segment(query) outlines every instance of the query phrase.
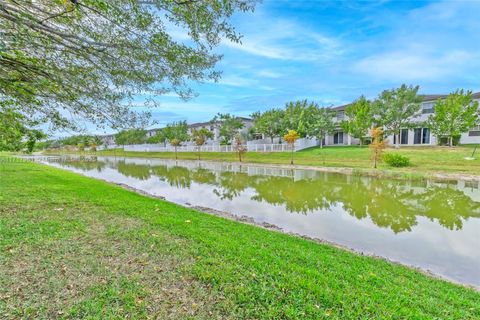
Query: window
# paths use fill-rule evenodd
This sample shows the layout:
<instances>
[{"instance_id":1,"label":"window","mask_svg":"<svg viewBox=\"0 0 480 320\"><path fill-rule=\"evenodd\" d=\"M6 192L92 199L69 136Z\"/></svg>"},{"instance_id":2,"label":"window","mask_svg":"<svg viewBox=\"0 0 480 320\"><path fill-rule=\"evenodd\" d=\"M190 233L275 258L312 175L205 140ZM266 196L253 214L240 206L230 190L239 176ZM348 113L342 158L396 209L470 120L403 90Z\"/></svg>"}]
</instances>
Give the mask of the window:
<instances>
[{"instance_id":1,"label":"window","mask_svg":"<svg viewBox=\"0 0 480 320\"><path fill-rule=\"evenodd\" d=\"M336 116L337 120L344 120L345 118L345 112L343 111L337 111L337 115Z\"/></svg>"},{"instance_id":2,"label":"window","mask_svg":"<svg viewBox=\"0 0 480 320\"><path fill-rule=\"evenodd\" d=\"M425 114L429 114L434 113L434 102L425 102L427 103L423 103L422 108L422 113Z\"/></svg>"},{"instance_id":3,"label":"window","mask_svg":"<svg viewBox=\"0 0 480 320\"><path fill-rule=\"evenodd\" d=\"M430 129L428 128L423 128L422 131L422 144L429 144L430 142Z\"/></svg>"},{"instance_id":4,"label":"window","mask_svg":"<svg viewBox=\"0 0 480 320\"><path fill-rule=\"evenodd\" d=\"M343 132L339 131L341 132L336 132L334 135L334 144L343 144Z\"/></svg>"},{"instance_id":5,"label":"window","mask_svg":"<svg viewBox=\"0 0 480 320\"><path fill-rule=\"evenodd\" d=\"M469 131L469 136L480 136L480 126L477 126L473 128Z\"/></svg>"},{"instance_id":6,"label":"window","mask_svg":"<svg viewBox=\"0 0 480 320\"><path fill-rule=\"evenodd\" d=\"M401 129L400 134L400 144L408 144L408 129ZM394 144L396 144L397 135L394 135Z\"/></svg>"},{"instance_id":7,"label":"window","mask_svg":"<svg viewBox=\"0 0 480 320\"><path fill-rule=\"evenodd\" d=\"M430 142L430 129L428 128L415 128L414 131L414 144L429 144Z\"/></svg>"}]
</instances>

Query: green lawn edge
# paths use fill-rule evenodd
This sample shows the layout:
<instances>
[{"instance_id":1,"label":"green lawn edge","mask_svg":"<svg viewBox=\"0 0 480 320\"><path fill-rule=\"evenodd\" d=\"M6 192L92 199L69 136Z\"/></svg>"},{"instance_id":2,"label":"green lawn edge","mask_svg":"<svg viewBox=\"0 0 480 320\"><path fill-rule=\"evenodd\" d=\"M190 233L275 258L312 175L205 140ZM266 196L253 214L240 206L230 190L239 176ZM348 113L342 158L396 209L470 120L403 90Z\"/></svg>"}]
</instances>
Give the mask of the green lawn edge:
<instances>
[{"instance_id":1,"label":"green lawn edge","mask_svg":"<svg viewBox=\"0 0 480 320\"><path fill-rule=\"evenodd\" d=\"M32 272L33 279L38 274L38 265L54 265L57 255L42 254L46 248L64 248L92 234L91 223L101 230L108 241L102 243L104 250L115 248L115 244L124 243L132 256L141 256L147 266L158 260L178 263L178 268L172 268L171 277L165 280L167 284L190 279L192 294L200 299L193 303L173 294L168 305L154 312L168 311L166 318L176 312L174 318L294 319L480 319L480 292L431 277L409 268L380 259L358 255L326 244L322 244L209 215L167 202L146 197L107 183L43 165L19 161L0 161L0 270L0 316L39 317L91 318L96 319L131 317L141 319L151 317L161 288L149 288L149 279L156 279L155 269L150 270L147 276L131 271L106 272L106 282L90 283L72 300L62 300L62 293L47 293L64 302L56 305L34 290L26 297L21 297L10 276L17 274L11 270L30 251L43 258L36 264L25 267L24 273ZM82 268L93 273L103 271L96 255ZM49 270L41 280L52 286L58 285L51 280L62 276L62 272ZM188 303L189 309L183 313L170 308L178 299L183 311ZM67 251L61 251L63 261L78 259ZM116 219L129 222L107 227ZM41 283L30 280L30 286L43 288ZM96 242L93 237L87 243Z\"/></svg>"},{"instance_id":2,"label":"green lawn edge","mask_svg":"<svg viewBox=\"0 0 480 320\"><path fill-rule=\"evenodd\" d=\"M411 165L403 168L391 167L381 162L378 169L373 169L369 147L349 146L328 147L321 149L317 147L307 149L294 153L294 164L298 166L331 169L347 169L356 174L374 175L408 179L433 178L480 178L480 149L475 160L465 160L472 155L474 145L469 145L454 147L442 147L438 146L420 147L403 147L399 149L387 148L385 153L398 153L410 158ZM288 166L290 162L290 154L286 152L269 153L249 152L244 155L244 164L263 164ZM68 154L148 158L169 159L176 159L173 152L126 152L117 149L104 151L76 153L72 152ZM200 154L201 160L228 162L238 162L238 156L234 153L204 152ZM178 160L198 160L198 152L178 152ZM56 152L44 152L50 154Z\"/></svg>"}]
</instances>

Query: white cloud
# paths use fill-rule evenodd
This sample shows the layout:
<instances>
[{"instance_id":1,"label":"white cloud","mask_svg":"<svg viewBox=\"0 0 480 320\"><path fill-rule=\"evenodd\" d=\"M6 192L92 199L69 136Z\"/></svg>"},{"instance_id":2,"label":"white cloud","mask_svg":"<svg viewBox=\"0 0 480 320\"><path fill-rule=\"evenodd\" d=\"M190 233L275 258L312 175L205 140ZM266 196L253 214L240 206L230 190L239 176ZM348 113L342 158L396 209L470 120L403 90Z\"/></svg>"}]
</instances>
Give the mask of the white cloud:
<instances>
[{"instance_id":1,"label":"white cloud","mask_svg":"<svg viewBox=\"0 0 480 320\"><path fill-rule=\"evenodd\" d=\"M258 83L255 79L242 77L238 75L226 75L228 76L224 76L219 80L218 84L225 85L237 87L250 87L254 86Z\"/></svg>"},{"instance_id":2,"label":"white cloud","mask_svg":"<svg viewBox=\"0 0 480 320\"><path fill-rule=\"evenodd\" d=\"M245 52L254 55L271 59L298 61L309 61L324 62L343 53L342 47L338 40L327 36L304 27L300 24L291 20L260 17L261 22L251 23L251 30L243 31L244 37L241 44L228 41L223 42L225 46Z\"/></svg>"},{"instance_id":3,"label":"white cloud","mask_svg":"<svg viewBox=\"0 0 480 320\"><path fill-rule=\"evenodd\" d=\"M354 65L354 70L379 79L406 81L425 80L438 80L438 78L457 74L467 67L474 58L472 54L465 51L458 50L438 55L425 52L416 52L409 49L402 51L391 51L370 56L361 60Z\"/></svg>"},{"instance_id":4,"label":"white cloud","mask_svg":"<svg viewBox=\"0 0 480 320\"><path fill-rule=\"evenodd\" d=\"M269 78L279 78L283 76L283 74L282 73L271 70L263 69L265 70L260 70L256 72L256 75L260 77Z\"/></svg>"}]
</instances>

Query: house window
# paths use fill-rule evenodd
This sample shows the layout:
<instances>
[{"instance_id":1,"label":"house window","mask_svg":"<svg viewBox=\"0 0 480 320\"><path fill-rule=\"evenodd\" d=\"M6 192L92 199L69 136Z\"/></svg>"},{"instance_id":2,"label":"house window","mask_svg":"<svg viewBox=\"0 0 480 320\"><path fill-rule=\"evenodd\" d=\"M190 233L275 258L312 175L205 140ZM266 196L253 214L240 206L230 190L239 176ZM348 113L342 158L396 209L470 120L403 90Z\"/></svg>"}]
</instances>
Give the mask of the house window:
<instances>
[{"instance_id":1,"label":"house window","mask_svg":"<svg viewBox=\"0 0 480 320\"><path fill-rule=\"evenodd\" d=\"M422 113L425 114L429 114L434 113L434 102L425 102L427 103L423 103L422 108Z\"/></svg>"},{"instance_id":2,"label":"house window","mask_svg":"<svg viewBox=\"0 0 480 320\"><path fill-rule=\"evenodd\" d=\"M401 129L400 134L400 144L408 144L408 129ZM397 136L398 135L394 135L394 144L396 144Z\"/></svg>"},{"instance_id":3,"label":"house window","mask_svg":"<svg viewBox=\"0 0 480 320\"><path fill-rule=\"evenodd\" d=\"M428 128L423 128L422 131L422 144L430 144L430 129Z\"/></svg>"},{"instance_id":4,"label":"house window","mask_svg":"<svg viewBox=\"0 0 480 320\"><path fill-rule=\"evenodd\" d=\"M430 129L428 128L415 128L414 131L414 144L429 144L430 142Z\"/></svg>"},{"instance_id":5,"label":"house window","mask_svg":"<svg viewBox=\"0 0 480 320\"><path fill-rule=\"evenodd\" d=\"M473 128L469 131L469 136L480 136L480 126L477 126Z\"/></svg>"},{"instance_id":6,"label":"house window","mask_svg":"<svg viewBox=\"0 0 480 320\"><path fill-rule=\"evenodd\" d=\"M334 135L334 144L343 144L343 132L339 131L341 132L336 132Z\"/></svg>"},{"instance_id":7,"label":"house window","mask_svg":"<svg viewBox=\"0 0 480 320\"><path fill-rule=\"evenodd\" d=\"M337 120L344 120L345 118L345 112L343 111L337 111L337 115L336 116Z\"/></svg>"}]
</instances>

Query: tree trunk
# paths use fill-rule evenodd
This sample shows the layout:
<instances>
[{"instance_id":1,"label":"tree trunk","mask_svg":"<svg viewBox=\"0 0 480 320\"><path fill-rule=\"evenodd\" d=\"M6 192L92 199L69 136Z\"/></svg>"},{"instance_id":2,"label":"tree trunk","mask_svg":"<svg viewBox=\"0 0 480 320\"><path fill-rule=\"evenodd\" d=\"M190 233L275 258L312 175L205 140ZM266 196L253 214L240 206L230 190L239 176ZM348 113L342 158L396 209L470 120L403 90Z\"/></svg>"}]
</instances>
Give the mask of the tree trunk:
<instances>
[{"instance_id":1,"label":"tree trunk","mask_svg":"<svg viewBox=\"0 0 480 320\"><path fill-rule=\"evenodd\" d=\"M323 149L323 139L324 138L320 139L320 148Z\"/></svg>"},{"instance_id":2,"label":"tree trunk","mask_svg":"<svg viewBox=\"0 0 480 320\"><path fill-rule=\"evenodd\" d=\"M400 148L400 133L396 134L397 140L396 138L395 148L398 149Z\"/></svg>"},{"instance_id":3,"label":"tree trunk","mask_svg":"<svg viewBox=\"0 0 480 320\"><path fill-rule=\"evenodd\" d=\"M452 147L453 145L453 136L450 136L449 139L449 146Z\"/></svg>"},{"instance_id":4,"label":"tree trunk","mask_svg":"<svg viewBox=\"0 0 480 320\"><path fill-rule=\"evenodd\" d=\"M239 160L239 162L242 162L241 152L238 152Z\"/></svg>"},{"instance_id":5,"label":"tree trunk","mask_svg":"<svg viewBox=\"0 0 480 320\"><path fill-rule=\"evenodd\" d=\"M175 159L177 160L178 159L177 152L177 146L174 146L175 154Z\"/></svg>"},{"instance_id":6,"label":"tree trunk","mask_svg":"<svg viewBox=\"0 0 480 320\"><path fill-rule=\"evenodd\" d=\"M290 164L293 165L293 161L294 149L294 144L292 144L291 159L291 160Z\"/></svg>"},{"instance_id":7,"label":"tree trunk","mask_svg":"<svg viewBox=\"0 0 480 320\"><path fill-rule=\"evenodd\" d=\"M271 136L271 144L275 143L274 142L274 138L275 137Z\"/></svg>"}]
</instances>

